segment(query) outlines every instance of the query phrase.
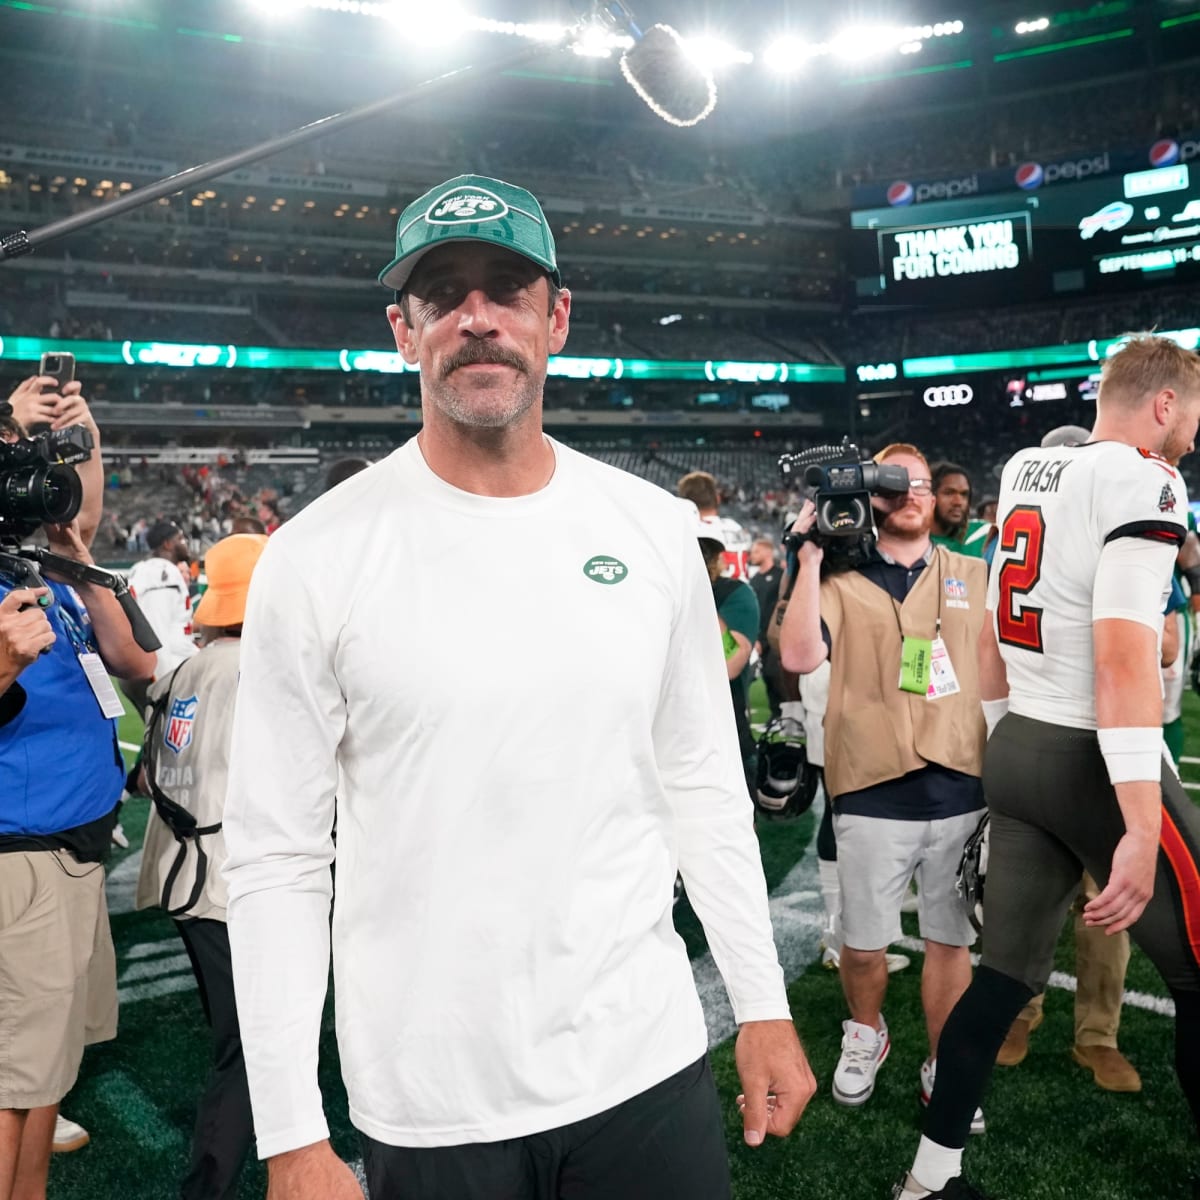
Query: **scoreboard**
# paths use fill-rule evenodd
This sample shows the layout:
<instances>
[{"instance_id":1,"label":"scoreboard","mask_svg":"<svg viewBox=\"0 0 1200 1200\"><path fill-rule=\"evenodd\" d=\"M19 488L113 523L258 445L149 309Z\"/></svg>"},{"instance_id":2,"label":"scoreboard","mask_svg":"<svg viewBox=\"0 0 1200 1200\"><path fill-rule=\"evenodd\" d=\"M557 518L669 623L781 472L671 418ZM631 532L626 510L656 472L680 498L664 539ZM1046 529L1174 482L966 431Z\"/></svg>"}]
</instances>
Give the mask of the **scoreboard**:
<instances>
[{"instance_id":1,"label":"scoreboard","mask_svg":"<svg viewBox=\"0 0 1200 1200\"><path fill-rule=\"evenodd\" d=\"M1185 163L1059 186L855 211L851 215L849 259L859 303L937 307L1018 303L1045 298L1136 287L1150 280L1200 281L1200 164Z\"/></svg>"}]
</instances>

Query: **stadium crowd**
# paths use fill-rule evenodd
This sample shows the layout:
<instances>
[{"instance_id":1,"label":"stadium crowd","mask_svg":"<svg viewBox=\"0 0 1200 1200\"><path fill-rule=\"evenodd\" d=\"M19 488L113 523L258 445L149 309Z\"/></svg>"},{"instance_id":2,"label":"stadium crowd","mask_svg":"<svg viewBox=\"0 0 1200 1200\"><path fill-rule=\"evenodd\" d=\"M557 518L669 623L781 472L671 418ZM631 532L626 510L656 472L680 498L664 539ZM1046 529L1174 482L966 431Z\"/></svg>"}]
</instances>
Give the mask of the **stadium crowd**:
<instances>
[{"instance_id":1,"label":"stadium crowd","mask_svg":"<svg viewBox=\"0 0 1200 1200\"><path fill-rule=\"evenodd\" d=\"M1200 71L1186 65L937 106L882 106L854 85L811 96L805 129L767 138L680 140L582 102L574 121L498 89L491 106L424 111L403 123L403 154L380 154L380 125L356 128L273 158L281 188L223 179L47 248L33 269L0 273L0 335L395 351L421 374L110 367L75 382L24 379L0 410L0 442L83 424L93 443L73 520L30 519L0 487L0 1200L46 1200L52 1159L89 1143L76 1084L87 1047L117 1037L115 959L103 887L106 855L126 842L121 804L147 806L136 906L161 911L193 970L211 1051L189 1142L162 1189L187 1200L230 1200L253 1153L268 1161L270 1200L614 1200L730 1200L729 1133L751 1148L790 1134L818 1089L849 1110L869 1104L895 1040L920 1041L910 1081L926 1116L914 1154L895 1144L893 1200L986 1200L971 1182L970 1134L1010 1140L985 1094L993 1065L1017 1067L1030 1051L1060 929L1073 916L1078 984L1071 1056L1103 1092L1162 1094L1165 1073L1118 1044L1131 934L1162 974L1176 1023L1174 1065L1187 1105L1200 1123L1200 820L1177 778L1200 560L1186 493L1197 494L1200 357L1153 332L1200 327L1196 288L938 312L854 311L840 243L850 188L1145 143L1200 127ZM550 354L677 360L860 364L1081 342L1149 329L1104 362L1099 394L1025 405L993 378L965 408L927 408L909 383L811 404L819 424L685 432L656 427L559 432L548 410L752 414L755 388L545 379ZM145 91L138 61L98 56L70 87L43 88L46 57L4 56L14 129L47 160L83 150L175 169L321 116L318 83L277 85L221 65ZM755 832L814 809L823 923L820 962L836 974L844 1011L790 1011ZM132 182L0 162L0 225L48 221L121 195ZM704 1014L672 915L672 895L696 913L734 1011L739 1092L711 1075ZM356 1174L334 1151L316 1066L329 985L336 1001L338 1055L362 1162ZM780 473L781 456L866 474L851 499ZM364 419L301 429L314 407L421 410L421 426ZM97 563L128 563L128 585L160 645L135 634ZM884 1018L919 946L919 1033ZM824 1024L841 1040L829 1073L815 1079L805 1047ZM141 755L127 772L116 722L129 709L145 720ZM246 452L286 441L319 460L252 466ZM480 187L503 194L514 222L474 221ZM848 414L863 462L827 446ZM768 724L752 725L750 689L762 682ZM464 162L480 171L414 195ZM920 942L902 942L901 912L915 913ZM12 554L31 539L64 562ZM393 229L396 258L371 281Z\"/></svg>"},{"instance_id":2,"label":"stadium crowd","mask_svg":"<svg viewBox=\"0 0 1200 1200\"><path fill-rule=\"evenodd\" d=\"M1110 950L1094 988L1082 977L1074 1054L1104 1090L1137 1091L1141 1078L1115 1044L1126 944L1105 936L1129 929L1163 971L1176 1004L1178 1078L1196 1111L1200 962L1180 933L1188 912L1176 878L1196 856L1197 813L1161 765L1163 668L1182 691L1186 594L1164 625L1161 596L1179 553L1179 580L1200 583L1200 560L1177 467L1200 424L1200 358L1163 337L1136 337L1106 362L1088 428L1046 438L1040 408L1011 413L1005 429L971 409L950 435L925 409L877 452L853 505L832 485L783 486L770 448L712 450L726 489L683 446L570 448L541 432L547 358L566 344L570 314L549 227L533 195L496 180L459 176L417 200L399 217L395 258L379 278L401 298L387 309L398 352L421 369L422 431L373 467L343 441L319 502L290 514L273 486L247 487L244 461L103 470L98 429L79 382L26 379L5 407L4 440L84 424L94 443L74 521L0 515L0 532L26 536L42 524L52 550L83 569L75 592L2 563L0 765L6 795L29 794L31 763L72 737L80 747L50 795L0 823L0 961L16 1035L0 1059L0 1198L38 1196L52 1151L82 1144L88 1132L58 1113L88 1044L114 1037L112 950L99 880L123 788L153 798L138 899L173 916L200 988L214 1048L180 1196L208 1200L231 1194L254 1140L284 1200L350 1200L361 1185L330 1147L316 1079L316 1041L329 967L330 862L343 859L333 935L336 996L353 1014L340 1050L371 1194L477 1198L576 1172L583 1196L656 1196L685 1178L687 1195L730 1196L721 1113L690 969L670 939L670 884L678 870L724 976L738 1024L739 1109L748 1146L789 1134L817 1087L788 1010L747 803L769 816L811 805L818 786L801 752L788 779L772 773L779 747L812 745L827 795L821 838L828 960L839 971L849 1013L831 1091L840 1105L866 1104L891 1046L882 1010L910 880L916 880L928 1053L919 1073L927 1132L893 1196L980 1200L961 1175L965 1139L987 1128L981 1102L992 1062L1021 1060L1059 929L1087 868L1083 922ZM446 837L464 830L429 763L477 722L436 679L464 678L489 662L478 695L495 728L454 776L454 794L492 796L473 868L445 877L427 854L429 812L380 802L397 783L420 778ZM1007 764L1039 751L1042 726L1076 731L1057 796L1083 776L1108 825L1084 831L1070 801L1049 834L1010 795ZM116 548L144 553L129 581L161 644L151 658L94 574L90 548L103 531ZM45 931L24 914L30 886L72 934L60 953L83 965L50 1005L27 966ZM1079 583L1087 604L1037 592L1044 542L1074 520L1092 557ZM983 965L971 972L975 892L958 895L955 878L981 825L986 790L994 829ZM464 205L480 186L504 194L529 227L427 219L436 204ZM122 781L111 673L147 717L142 763ZM178 494L127 524L101 506L139 478ZM569 694L571 733L528 718L513 689ZM1035 651L1064 678L1061 703L1042 705L1043 669L985 639L991 612L1003 646ZM760 659L775 722L759 740L749 725L748 686ZM415 567L438 558L413 621L393 619ZM543 656L534 679L525 649L550 614L561 655ZM620 813L595 820L615 796L607 774L578 764L626 762ZM382 928L373 915L396 878L414 900ZM526 604L529 541L545 550L538 610ZM450 1061L459 1087L428 1110L429 1084ZM481 572L490 582L490 614L460 607ZM1094 631L1098 672L1061 647ZM378 573L353 576L383 528L389 532ZM637 978L656 980L653 1010L626 1001ZM567 771L587 795L563 812L560 783ZM1078 569L1063 542L1047 541L1063 574ZM1059 506L1042 526L1022 492ZM1175 840L1156 858L1160 807ZM628 930L610 925L615 879ZM375 1047L408 1038L397 1062ZM1031 889L1024 855L1044 864ZM899 688L876 686L900 662ZM731 512L762 522L758 539ZM525 949L509 957L514 920ZM499 1001L478 984L503 979ZM807 462L840 464L828 448ZM445 557L468 536L472 554Z\"/></svg>"}]
</instances>

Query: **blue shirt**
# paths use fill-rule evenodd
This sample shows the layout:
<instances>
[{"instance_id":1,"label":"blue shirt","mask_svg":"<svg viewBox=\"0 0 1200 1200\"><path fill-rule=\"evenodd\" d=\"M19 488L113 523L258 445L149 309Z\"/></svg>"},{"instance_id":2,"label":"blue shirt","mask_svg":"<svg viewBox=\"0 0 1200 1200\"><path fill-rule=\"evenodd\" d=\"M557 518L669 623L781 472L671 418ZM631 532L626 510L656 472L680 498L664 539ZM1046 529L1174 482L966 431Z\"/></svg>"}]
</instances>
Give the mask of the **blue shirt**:
<instances>
[{"instance_id":1,"label":"blue shirt","mask_svg":"<svg viewBox=\"0 0 1200 1200\"><path fill-rule=\"evenodd\" d=\"M104 718L77 656L81 650L97 651L92 625L82 602L68 585L49 583L55 602L45 613L57 635L53 648L21 672L16 683L25 694L25 704L11 720L0 726L0 836L51 835L97 820L113 810L123 789L125 771L118 743L116 719ZM11 582L0 580L0 600L12 590Z\"/></svg>"}]
</instances>

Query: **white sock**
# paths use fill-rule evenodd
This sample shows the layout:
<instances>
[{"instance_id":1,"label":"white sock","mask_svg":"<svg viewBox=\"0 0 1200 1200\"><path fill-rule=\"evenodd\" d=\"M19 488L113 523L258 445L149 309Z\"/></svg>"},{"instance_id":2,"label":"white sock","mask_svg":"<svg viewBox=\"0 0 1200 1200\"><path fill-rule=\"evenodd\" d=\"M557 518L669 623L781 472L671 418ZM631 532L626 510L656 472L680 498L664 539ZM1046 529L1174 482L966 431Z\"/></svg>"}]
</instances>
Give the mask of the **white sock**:
<instances>
[{"instance_id":1,"label":"white sock","mask_svg":"<svg viewBox=\"0 0 1200 1200\"><path fill-rule=\"evenodd\" d=\"M914 1182L928 1191L937 1191L943 1188L950 1179L960 1175L963 1150L947 1148L922 1135L910 1175L910 1183ZM919 1191L917 1195L928 1194Z\"/></svg>"},{"instance_id":2,"label":"white sock","mask_svg":"<svg viewBox=\"0 0 1200 1200\"><path fill-rule=\"evenodd\" d=\"M820 888L826 913L826 927L828 934L826 941L832 949L839 950L841 942L840 923L840 891L837 862L818 859Z\"/></svg>"}]
</instances>

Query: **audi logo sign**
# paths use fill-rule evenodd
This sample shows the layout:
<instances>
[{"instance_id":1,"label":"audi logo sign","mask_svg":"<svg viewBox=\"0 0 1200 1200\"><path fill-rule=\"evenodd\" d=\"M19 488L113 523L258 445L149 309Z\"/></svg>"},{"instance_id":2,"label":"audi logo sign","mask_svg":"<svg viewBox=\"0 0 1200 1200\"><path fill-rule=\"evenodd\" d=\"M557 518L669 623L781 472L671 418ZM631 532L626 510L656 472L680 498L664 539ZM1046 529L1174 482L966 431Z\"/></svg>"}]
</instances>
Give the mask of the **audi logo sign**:
<instances>
[{"instance_id":1,"label":"audi logo sign","mask_svg":"<svg viewBox=\"0 0 1200 1200\"><path fill-rule=\"evenodd\" d=\"M971 402L974 396L973 389L967 384L946 385L926 388L923 394L924 404L930 408L967 404Z\"/></svg>"}]
</instances>

